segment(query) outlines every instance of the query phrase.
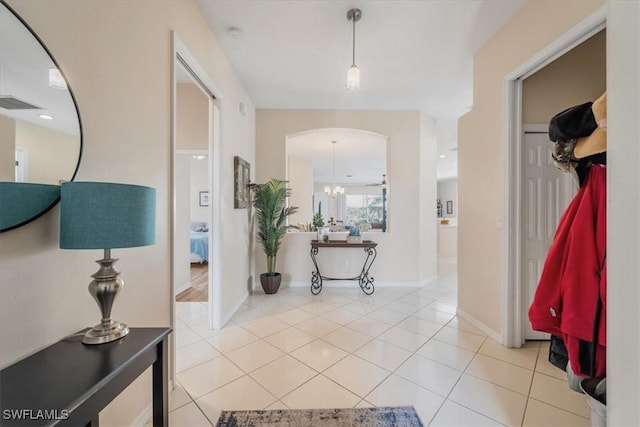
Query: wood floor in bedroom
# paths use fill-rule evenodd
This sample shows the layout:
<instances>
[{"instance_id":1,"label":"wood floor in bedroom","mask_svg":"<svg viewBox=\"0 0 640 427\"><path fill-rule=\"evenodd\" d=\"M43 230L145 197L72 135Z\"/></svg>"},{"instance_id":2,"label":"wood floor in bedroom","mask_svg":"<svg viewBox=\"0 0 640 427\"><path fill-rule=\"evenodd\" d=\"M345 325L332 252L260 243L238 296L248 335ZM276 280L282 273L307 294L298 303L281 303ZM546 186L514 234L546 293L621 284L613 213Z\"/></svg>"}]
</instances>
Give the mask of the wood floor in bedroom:
<instances>
[{"instance_id":1,"label":"wood floor in bedroom","mask_svg":"<svg viewBox=\"0 0 640 427\"><path fill-rule=\"evenodd\" d=\"M191 278L190 287L180 293L176 297L176 301L181 302L204 302L208 301L208 263L203 263L201 264L191 264Z\"/></svg>"}]
</instances>

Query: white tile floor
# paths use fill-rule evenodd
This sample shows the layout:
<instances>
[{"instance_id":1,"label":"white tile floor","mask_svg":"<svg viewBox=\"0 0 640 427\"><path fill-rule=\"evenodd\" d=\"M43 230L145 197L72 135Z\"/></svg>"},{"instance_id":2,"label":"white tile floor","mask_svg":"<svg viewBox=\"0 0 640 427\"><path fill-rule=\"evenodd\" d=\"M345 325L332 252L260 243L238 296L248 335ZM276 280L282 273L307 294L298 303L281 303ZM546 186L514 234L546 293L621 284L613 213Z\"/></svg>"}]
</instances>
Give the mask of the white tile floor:
<instances>
[{"instance_id":1,"label":"white tile floor","mask_svg":"<svg viewBox=\"0 0 640 427\"><path fill-rule=\"evenodd\" d=\"M432 426L589 426L589 410L584 396L568 390L565 375L547 362L548 344L533 342L520 349L506 349L463 319L455 316L456 300L456 273L450 269L436 281L422 288L378 288L373 296L365 296L356 285L352 288L325 288L319 296L312 296L307 288L283 288L275 295L251 295L226 328L212 332L206 328L204 303L177 303L178 324L176 329L178 386L170 395L170 426L214 426L221 410L390 406L413 405L424 424Z\"/></svg>"}]
</instances>

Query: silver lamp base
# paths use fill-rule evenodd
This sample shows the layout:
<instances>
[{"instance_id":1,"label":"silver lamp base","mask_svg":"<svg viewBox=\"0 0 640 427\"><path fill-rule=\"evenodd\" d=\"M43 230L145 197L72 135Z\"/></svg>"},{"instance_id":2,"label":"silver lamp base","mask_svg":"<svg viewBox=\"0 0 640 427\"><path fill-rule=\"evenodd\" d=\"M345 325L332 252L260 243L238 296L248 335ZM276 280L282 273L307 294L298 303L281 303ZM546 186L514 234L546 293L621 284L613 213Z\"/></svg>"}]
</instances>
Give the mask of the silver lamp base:
<instances>
[{"instance_id":1,"label":"silver lamp base","mask_svg":"<svg viewBox=\"0 0 640 427\"><path fill-rule=\"evenodd\" d=\"M89 345L102 344L117 340L125 336L129 333L129 329L127 325L123 323L113 321L109 324L105 325L101 323L88 330L85 334L82 342Z\"/></svg>"},{"instance_id":2,"label":"silver lamp base","mask_svg":"<svg viewBox=\"0 0 640 427\"><path fill-rule=\"evenodd\" d=\"M117 340L125 336L129 333L129 329L126 324L112 320L111 315L111 311L114 300L120 290L124 287L124 282L120 277L120 273L112 266L118 259L112 259L110 249L104 249L104 258L95 262L100 263L100 268L96 273L91 276L95 279L89 284L89 291L99 306L102 316L101 323L86 332L83 341L84 344L93 345L106 343Z\"/></svg>"}]
</instances>

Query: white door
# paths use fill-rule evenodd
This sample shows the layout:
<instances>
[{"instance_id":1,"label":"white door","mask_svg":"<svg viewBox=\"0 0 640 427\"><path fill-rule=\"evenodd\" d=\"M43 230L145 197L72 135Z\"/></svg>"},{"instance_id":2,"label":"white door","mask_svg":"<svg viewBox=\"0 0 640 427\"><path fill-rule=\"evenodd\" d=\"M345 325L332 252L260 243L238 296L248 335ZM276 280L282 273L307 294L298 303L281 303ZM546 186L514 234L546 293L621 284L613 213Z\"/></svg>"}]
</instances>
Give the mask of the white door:
<instances>
[{"instance_id":1,"label":"white door","mask_svg":"<svg viewBox=\"0 0 640 427\"><path fill-rule=\"evenodd\" d=\"M528 309L531 304L540 276L547 252L556 230L560 218L577 190L577 186L570 174L561 171L554 164L551 157L551 143L548 137L546 127L532 126L525 126L523 158L524 177L523 181L522 222L523 227L522 240L524 246L522 268L523 279L526 295L525 299L526 305L524 312L525 339L549 339L549 334L533 331L528 318Z\"/></svg>"},{"instance_id":2,"label":"white door","mask_svg":"<svg viewBox=\"0 0 640 427\"><path fill-rule=\"evenodd\" d=\"M20 148L16 148L15 153L15 182L26 182L26 158L24 150Z\"/></svg>"}]
</instances>

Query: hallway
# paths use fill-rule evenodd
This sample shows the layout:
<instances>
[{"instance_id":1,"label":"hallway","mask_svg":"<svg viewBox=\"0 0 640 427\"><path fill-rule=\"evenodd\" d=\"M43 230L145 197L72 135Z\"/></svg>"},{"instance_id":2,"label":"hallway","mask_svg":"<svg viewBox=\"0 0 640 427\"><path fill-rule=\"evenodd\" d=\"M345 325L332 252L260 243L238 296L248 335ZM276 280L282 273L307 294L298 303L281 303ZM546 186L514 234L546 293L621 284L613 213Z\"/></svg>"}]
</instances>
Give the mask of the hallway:
<instances>
[{"instance_id":1,"label":"hallway","mask_svg":"<svg viewBox=\"0 0 640 427\"><path fill-rule=\"evenodd\" d=\"M170 424L174 426L214 426L222 409L268 409L413 405L425 425L436 426L508 425L519 426L589 426L589 410L584 397L569 390L564 374L547 362L548 347L547 343L531 342L521 349L505 349L455 313L457 298L455 260L441 260L440 278L421 288L378 288L374 295L367 297L357 288L326 288L314 298L307 288L285 288L273 296L252 294L227 327L218 331L207 329L205 303L177 303L177 386L170 396Z\"/></svg>"}]
</instances>

